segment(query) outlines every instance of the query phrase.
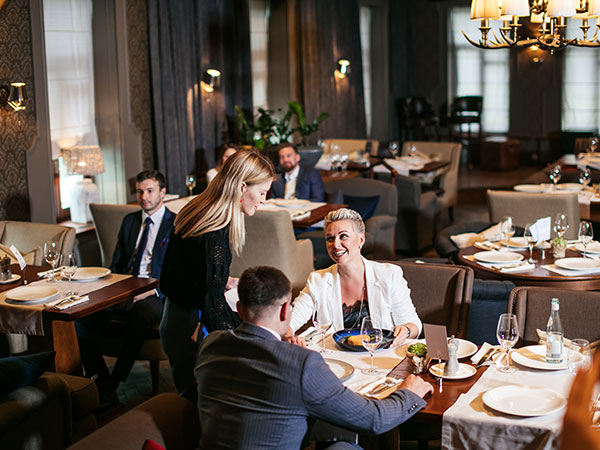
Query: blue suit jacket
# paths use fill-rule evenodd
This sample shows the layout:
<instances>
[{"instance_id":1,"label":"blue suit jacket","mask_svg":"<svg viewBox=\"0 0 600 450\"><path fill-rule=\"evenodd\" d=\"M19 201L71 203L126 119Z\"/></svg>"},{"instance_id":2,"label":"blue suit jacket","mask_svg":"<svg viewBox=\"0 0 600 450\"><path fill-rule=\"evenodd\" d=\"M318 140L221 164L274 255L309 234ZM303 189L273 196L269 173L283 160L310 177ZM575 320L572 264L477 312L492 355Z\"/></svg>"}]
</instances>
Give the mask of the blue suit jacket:
<instances>
[{"instance_id":1,"label":"blue suit jacket","mask_svg":"<svg viewBox=\"0 0 600 450\"><path fill-rule=\"evenodd\" d=\"M325 202L325 195L324 184L318 171L314 169L308 171L300 165L300 169L296 183L295 196L298 199L303 199L315 202ZM283 175L280 175L272 184L270 195L271 198L284 198L285 190L285 179Z\"/></svg>"},{"instance_id":2,"label":"blue suit jacket","mask_svg":"<svg viewBox=\"0 0 600 450\"><path fill-rule=\"evenodd\" d=\"M140 210L129 214L123 220L119 232L117 245L114 251L110 268L112 272L124 274L129 271L133 263L133 259L135 255L136 243L142 224L142 211ZM150 274L152 278L160 278L161 268L172 231L174 227L175 214L166 208L154 245Z\"/></svg>"},{"instance_id":3,"label":"blue suit jacket","mask_svg":"<svg viewBox=\"0 0 600 450\"><path fill-rule=\"evenodd\" d=\"M410 391L401 389L384 400L378 401L366 399L346 388L331 371L319 353L278 340L269 331L245 322L234 330L211 332L200 345L195 373L198 384L198 403L202 432L200 449L299 449L307 431L310 417L321 419L336 425L359 432L382 433L405 421L425 406L425 401Z\"/></svg>"}]
</instances>

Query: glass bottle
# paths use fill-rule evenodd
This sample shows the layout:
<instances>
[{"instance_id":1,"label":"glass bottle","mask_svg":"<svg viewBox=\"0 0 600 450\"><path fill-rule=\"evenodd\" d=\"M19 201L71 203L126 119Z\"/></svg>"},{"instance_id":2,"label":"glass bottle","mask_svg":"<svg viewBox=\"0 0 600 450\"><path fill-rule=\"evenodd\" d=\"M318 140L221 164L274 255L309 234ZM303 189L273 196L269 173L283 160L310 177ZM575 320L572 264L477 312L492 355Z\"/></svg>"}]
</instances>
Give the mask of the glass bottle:
<instances>
[{"instance_id":1,"label":"glass bottle","mask_svg":"<svg viewBox=\"0 0 600 450\"><path fill-rule=\"evenodd\" d=\"M552 298L551 311L546 330L547 335L546 346L546 360L548 363L559 364L563 361L563 344L564 334L559 314L559 298Z\"/></svg>"}]
</instances>

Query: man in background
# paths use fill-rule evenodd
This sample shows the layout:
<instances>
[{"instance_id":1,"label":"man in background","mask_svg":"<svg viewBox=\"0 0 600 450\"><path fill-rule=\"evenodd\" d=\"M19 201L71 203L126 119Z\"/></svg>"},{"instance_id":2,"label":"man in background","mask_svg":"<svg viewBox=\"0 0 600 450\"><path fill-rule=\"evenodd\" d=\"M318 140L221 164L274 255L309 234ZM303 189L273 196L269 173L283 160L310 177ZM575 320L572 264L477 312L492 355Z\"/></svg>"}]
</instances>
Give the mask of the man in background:
<instances>
[{"instance_id":1,"label":"man in background","mask_svg":"<svg viewBox=\"0 0 600 450\"><path fill-rule=\"evenodd\" d=\"M280 164L284 172L278 179L273 182L270 192L270 198L299 199L303 199L315 202L325 202L325 196L324 184L318 171L314 169L308 170L300 165L300 155L296 147L289 143L283 143L278 146L278 151Z\"/></svg>"}]
</instances>

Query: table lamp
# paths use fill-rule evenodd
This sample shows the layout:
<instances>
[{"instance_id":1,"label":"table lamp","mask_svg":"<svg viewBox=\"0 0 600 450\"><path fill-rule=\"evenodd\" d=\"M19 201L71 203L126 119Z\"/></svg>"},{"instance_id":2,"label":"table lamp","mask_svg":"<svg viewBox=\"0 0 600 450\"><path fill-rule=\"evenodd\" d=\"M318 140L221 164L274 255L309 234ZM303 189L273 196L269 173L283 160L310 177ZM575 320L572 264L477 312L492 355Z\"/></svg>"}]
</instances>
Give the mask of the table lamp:
<instances>
[{"instance_id":1,"label":"table lamp","mask_svg":"<svg viewBox=\"0 0 600 450\"><path fill-rule=\"evenodd\" d=\"M105 172L101 150L99 146L95 145L79 145L61 149L61 155L65 169L65 172L69 175L84 175L84 178L76 183L71 192L71 205L70 209L71 217L71 221L79 223L86 223L92 221L89 204L99 202L99 194L98 189L92 178L85 178Z\"/></svg>"}]
</instances>

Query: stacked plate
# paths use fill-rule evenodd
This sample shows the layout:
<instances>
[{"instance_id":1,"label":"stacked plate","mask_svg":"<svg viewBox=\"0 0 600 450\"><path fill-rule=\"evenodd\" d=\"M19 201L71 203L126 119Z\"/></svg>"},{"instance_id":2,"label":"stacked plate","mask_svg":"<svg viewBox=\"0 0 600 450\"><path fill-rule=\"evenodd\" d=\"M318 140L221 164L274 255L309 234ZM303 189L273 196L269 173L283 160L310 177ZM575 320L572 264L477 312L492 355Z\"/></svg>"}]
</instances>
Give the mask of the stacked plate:
<instances>
[{"instance_id":1,"label":"stacked plate","mask_svg":"<svg viewBox=\"0 0 600 450\"><path fill-rule=\"evenodd\" d=\"M584 189L584 186L578 183L563 183L557 185L557 189L560 190L567 191L571 191L575 192L580 191Z\"/></svg>"},{"instance_id":2,"label":"stacked plate","mask_svg":"<svg viewBox=\"0 0 600 450\"><path fill-rule=\"evenodd\" d=\"M550 363L546 362L546 347L543 345L534 345L532 346L523 347L510 353L512 361L522 366L539 370L554 371L567 369L567 363L565 359L560 363ZM576 363L583 360L583 355L578 354L574 354L574 358L578 358Z\"/></svg>"},{"instance_id":3,"label":"stacked plate","mask_svg":"<svg viewBox=\"0 0 600 450\"><path fill-rule=\"evenodd\" d=\"M569 270L576 271L584 271L600 269L600 261L595 259L578 257L576 258L564 258L553 261L557 267Z\"/></svg>"},{"instance_id":4,"label":"stacked plate","mask_svg":"<svg viewBox=\"0 0 600 450\"><path fill-rule=\"evenodd\" d=\"M587 253L595 255L600 255L600 242L596 241L593 241L589 243L588 242L587 249L585 249L582 243L578 243L575 245L575 249L583 254L585 250Z\"/></svg>"},{"instance_id":5,"label":"stacked plate","mask_svg":"<svg viewBox=\"0 0 600 450\"><path fill-rule=\"evenodd\" d=\"M519 185L515 185L513 188L515 191L531 193L542 193L546 191L548 189L549 185L543 184L523 184Z\"/></svg>"},{"instance_id":6,"label":"stacked plate","mask_svg":"<svg viewBox=\"0 0 600 450\"><path fill-rule=\"evenodd\" d=\"M473 255L476 261L489 264L495 264L499 265L506 264L514 264L521 261L523 259L523 255L514 252L498 251L492 250L494 251L484 251L476 253Z\"/></svg>"},{"instance_id":7,"label":"stacked plate","mask_svg":"<svg viewBox=\"0 0 600 450\"><path fill-rule=\"evenodd\" d=\"M6 298L11 301L25 304L27 303L34 304L53 300L59 297L59 291L56 287L44 285L35 285L33 286L21 286L6 292Z\"/></svg>"},{"instance_id":8,"label":"stacked plate","mask_svg":"<svg viewBox=\"0 0 600 450\"><path fill-rule=\"evenodd\" d=\"M556 392L550 389L531 386L506 385L493 389L485 393L482 397L483 403L488 407L496 411L506 414L525 417L531 417L547 415L560 411L566 406L566 399Z\"/></svg>"}]
</instances>

